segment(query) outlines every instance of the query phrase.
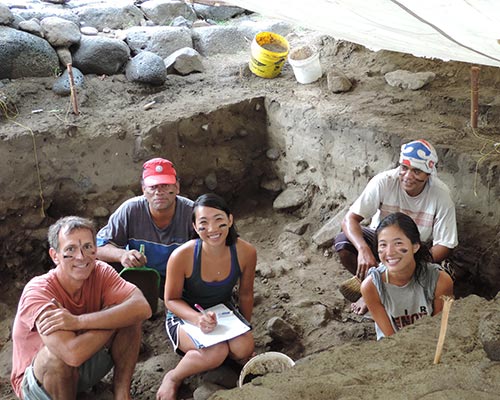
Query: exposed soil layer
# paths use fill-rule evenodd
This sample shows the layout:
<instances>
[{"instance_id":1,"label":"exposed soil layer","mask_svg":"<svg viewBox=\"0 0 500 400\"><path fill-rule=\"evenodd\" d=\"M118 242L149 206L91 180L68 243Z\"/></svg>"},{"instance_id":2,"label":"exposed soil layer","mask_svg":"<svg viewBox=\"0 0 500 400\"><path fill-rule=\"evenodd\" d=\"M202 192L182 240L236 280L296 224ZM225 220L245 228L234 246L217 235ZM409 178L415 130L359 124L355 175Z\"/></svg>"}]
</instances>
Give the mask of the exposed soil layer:
<instances>
[{"instance_id":1,"label":"exposed soil layer","mask_svg":"<svg viewBox=\"0 0 500 400\"><path fill-rule=\"evenodd\" d=\"M427 60L389 52L372 53L359 46L301 31L288 37L292 47L308 44L317 46L325 75L312 85L298 85L288 63L278 78L266 80L254 76L248 69L249 52L205 58L206 72L182 77L170 74L164 86L154 87L130 83L122 76L86 76L85 88L78 94L81 114L72 115L68 97L58 97L50 91L54 78L19 79L0 83L1 118L0 179L3 189L0 199L2 247L0 301L0 398L14 399L8 382L11 352L10 328L21 290L29 278L50 268L45 240L46 228L59 216L69 214L90 216L103 226L110 211L140 189L138 179L143 160L159 155L173 160L180 173L182 193L192 197L214 189L232 202L241 236L258 247L254 330L258 352L281 351L301 362L283 375L264 376L235 392L218 392L216 399L293 399L370 398L411 399L466 398L497 399L500 368L486 357L480 338L480 319L498 309L498 300L490 301L500 289L499 253L500 193L499 173L500 111L499 104L500 71L486 67L481 69L479 128L473 132L469 124L470 94L469 79L470 65ZM349 313L349 303L338 293L338 284L349 277L328 248L318 248L311 239L318 230L356 197L372 175L395 164L401 142L420 137L428 138L439 150L441 178L449 185L456 203L461 244L453 256L458 268L456 295L480 294L457 301L453 307L445 353L440 365L431 365L439 327L439 317L422 321L388 340L375 343L373 323ZM144 344L133 380L134 399L152 399L164 373L179 362L166 339L162 306L153 319L144 324ZM436 79L417 92L387 86L383 73L399 69L436 72ZM295 340L280 342L270 336L265 323L274 316L284 318L298 334ZM287 210L273 210L273 200L284 187L300 188L306 199ZM353 89L346 93L331 93L325 73L333 69L340 70L353 82ZM213 380L208 373L188 380L181 390L181 398L189 398L202 380ZM110 384L107 379L88 398L111 399ZM155 100L154 106L146 111L143 106Z\"/></svg>"}]
</instances>

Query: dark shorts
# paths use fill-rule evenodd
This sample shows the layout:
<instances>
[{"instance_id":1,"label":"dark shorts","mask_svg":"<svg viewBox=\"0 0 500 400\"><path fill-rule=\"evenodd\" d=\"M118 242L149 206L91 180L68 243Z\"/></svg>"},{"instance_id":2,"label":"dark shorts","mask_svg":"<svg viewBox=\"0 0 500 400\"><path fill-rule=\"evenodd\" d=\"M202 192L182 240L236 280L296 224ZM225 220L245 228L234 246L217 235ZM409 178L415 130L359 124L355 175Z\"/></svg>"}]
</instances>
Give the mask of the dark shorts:
<instances>
[{"instance_id":1,"label":"dark shorts","mask_svg":"<svg viewBox=\"0 0 500 400\"><path fill-rule=\"evenodd\" d=\"M337 252L342 250L346 250L357 255L358 253L357 249L354 246L349 240L343 232L342 232L335 237L334 247ZM362 226L363 237L372 250L374 248L376 236L375 234L375 230L371 229L372 228ZM373 254L378 254L375 250Z\"/></svg>"},{"instance_id":2,"label":"dark shorts","mask_svg":"<svg viewBox=\"0 0 500 400\"><path fill-rule=\"evenodd\" d=\"M96 384L110 371L114 364L112 358L107 349L102 349L79 367L79 378L77 390L78 393L86 391L90 389ZM26 370L22 381L21 388L24 400L51 400L51 398L41 384L34 375L33 367L31 364Z\"/></svg>"},{"instance_id":3,"label":"dark shorts","mask_svg":"<svg viewBox=\"0 0 500 400\"><path fill-rule=\"evenodd\" d=\"M175 352L183 357L185 354L182 350L179 349L179 330L182 323L181 319L171 312L167 311L165 324L166 328L167 335L168 335L173 347Z\"/></svg>"}]
</instances>

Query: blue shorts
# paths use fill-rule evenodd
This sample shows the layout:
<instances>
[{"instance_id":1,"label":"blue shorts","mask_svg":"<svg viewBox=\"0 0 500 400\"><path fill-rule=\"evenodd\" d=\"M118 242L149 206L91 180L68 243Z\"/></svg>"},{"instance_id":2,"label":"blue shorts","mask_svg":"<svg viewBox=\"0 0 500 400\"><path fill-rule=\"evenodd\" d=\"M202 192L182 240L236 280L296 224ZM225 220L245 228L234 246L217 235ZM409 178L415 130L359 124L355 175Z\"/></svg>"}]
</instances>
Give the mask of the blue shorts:
<instances>
[{"instance_id":1,"label":"blue shorts","mask_svg":"<svg viewBox=\"0 0 500 400\"><path fill-rule=\"evenodd\" d=\"M96 384L110 371L113 366L113 361L108 349L103 348L79 367L79 377L77 391L78 393L86 391L90 389ZM21 389L24 400L51 400L51 398L42 385L37 379L34 374L33 365L31 365L26 368L22 382Z\"/></svg>"}]
</instances>

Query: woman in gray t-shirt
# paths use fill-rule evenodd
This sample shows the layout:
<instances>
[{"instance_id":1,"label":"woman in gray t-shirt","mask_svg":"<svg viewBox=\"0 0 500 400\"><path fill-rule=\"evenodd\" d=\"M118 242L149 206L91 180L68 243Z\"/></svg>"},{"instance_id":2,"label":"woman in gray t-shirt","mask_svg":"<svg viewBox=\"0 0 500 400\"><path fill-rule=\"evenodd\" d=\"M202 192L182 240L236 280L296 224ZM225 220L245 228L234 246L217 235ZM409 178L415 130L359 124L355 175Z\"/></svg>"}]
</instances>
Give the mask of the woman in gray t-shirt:
<instances>
[{"instance_id":1,"label":"woman in gray t-shirt","mask_svg":"<svg viewBox=\"0 0 500 400\"><path fill-rule=\"evenodd\" d=\"M426 315L435 315L442 311L443 305L442 296L453 296L453 282L450 276L445 272L440 270L438 265L432 263L432 257L427 247L421 242L418 229L414 221L407 215L398 212L389 215L382 220L376 230L376 238L375 245L381 262L378 267L370 269L367 277L363 282L361 288L362 295L374 320L377 334L377 341L385 336L390 336L403 327L411 324Z\"/></svg>"}]
</instances>

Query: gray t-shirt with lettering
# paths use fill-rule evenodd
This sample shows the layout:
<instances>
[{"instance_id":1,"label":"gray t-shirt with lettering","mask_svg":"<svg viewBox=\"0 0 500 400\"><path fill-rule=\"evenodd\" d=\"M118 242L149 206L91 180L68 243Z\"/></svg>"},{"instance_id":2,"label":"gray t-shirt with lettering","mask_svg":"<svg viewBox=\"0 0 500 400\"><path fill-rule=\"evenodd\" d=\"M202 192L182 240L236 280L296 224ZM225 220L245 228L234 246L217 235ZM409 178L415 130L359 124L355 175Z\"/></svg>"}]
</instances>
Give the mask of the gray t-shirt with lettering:
<instances>
[{"instance_id":1,"label":"gray t-shirt with lettering","mask_svg":"<svg viewBox=\"0 0 500 400\"><path fill-rule=\"evenodd\" d=\"M384 307L393 327L396 332L403 327L415 323L416 320L421 318L426 315L432 315L433 311L434 294L439 276L439 265L425 262L423 273L419 277L419 281L416 280L415 275L410 282L403 286L397 286L389 283L383 282L382 277L386 270L386 266L382 263L377 267L369 268L368 275L372 276L372 280L379 294L381 302ZM376 323L375 326L378 340L385 336Z\"/></svg>"}]
</instances>

